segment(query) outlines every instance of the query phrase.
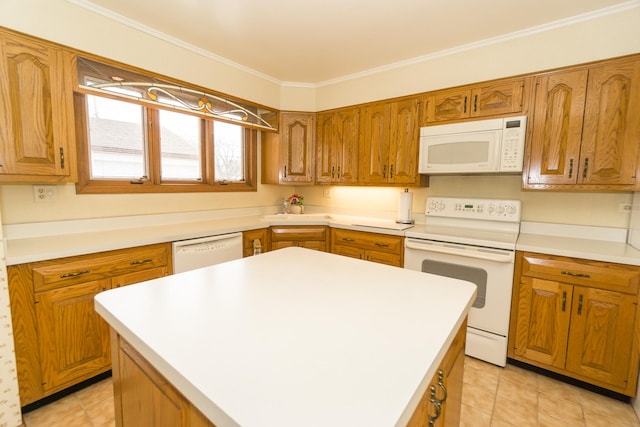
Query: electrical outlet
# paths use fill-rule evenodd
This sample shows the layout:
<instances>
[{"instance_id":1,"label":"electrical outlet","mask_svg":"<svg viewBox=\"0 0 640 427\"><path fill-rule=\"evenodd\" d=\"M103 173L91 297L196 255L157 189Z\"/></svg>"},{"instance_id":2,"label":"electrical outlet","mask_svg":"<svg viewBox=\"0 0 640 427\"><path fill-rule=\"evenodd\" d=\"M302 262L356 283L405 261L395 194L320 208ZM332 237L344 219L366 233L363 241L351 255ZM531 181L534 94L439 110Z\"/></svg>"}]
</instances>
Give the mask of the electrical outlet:
<instances>
[{"instance_id":1,"label":"electrical outlet","mask_svg":"<svg viewBox=\"0 0 640 427\"><path fill-rule=\"evenodd\" d=\"M57 197L57 190L56 186L50 185L33 185L34 196L34 200L36 203L43 202L55 201Z\"/></svg>"},{"instance_id":2,"label":"electrical outlet","mask_svg":"<svg viewBox=\"0 0 640 427\"><path fill-rule=\"evenodd\" d=\"M323 197L326 198L330 198L331 196L331 188L329 187L324 187L323 190Z\"/></svg>"},{"instance_id":3,"label":"electrical outlet","mask_svg":"<svg viewBox=\"0 0 640 427\"><path fill-rule=\"evenodd\" d=\"M619 212L624 213L631 213L632 209L632 204L630 203L620 203L619 206Z\"/></svg>"}]
</instances>

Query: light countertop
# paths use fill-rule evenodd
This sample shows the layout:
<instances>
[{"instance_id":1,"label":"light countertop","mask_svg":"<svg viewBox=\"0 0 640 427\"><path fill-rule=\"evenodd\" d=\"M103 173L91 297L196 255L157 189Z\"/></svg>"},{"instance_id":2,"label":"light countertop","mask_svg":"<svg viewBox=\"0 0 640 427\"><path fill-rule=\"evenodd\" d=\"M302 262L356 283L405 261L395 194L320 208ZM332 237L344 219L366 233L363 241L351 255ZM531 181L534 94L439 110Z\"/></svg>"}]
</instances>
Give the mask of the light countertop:
<instances>
[{"instance_id":1,"label":"light countertop","mask_svg":"<svg viewBox=\"0 0 640 427\"><path fill-rule=\"evenodd\" d=\"M640 266L640 251L626 243L626 230L597 227L537 223L529 223L523 222L516 246L516 250L535 252L553 255L572 257L592 260Z\"/></svg>"},{"instance_id":2,"label":"light countertop","mask_svg":"<svg viewBox=\"0 0 640 427\"><path fill-rule=\"evenodd\" d=\"M389 426L406 424L463 321L475 296L475 286L466 282L301 248L288 248L100 293L96 298L96 309L121 336L128 341L217 426L269 427L306 426Z\"/></svg>"},{"instance_id":3,"label":"light countertop","mask_svg":"<svg viewBox=\"0 0 640 427\"><path fill-rule=\"evenodd\" d=\"M237 212L213 211L192 215L186 214L154 215L57 222L19 225L5 227L6 261L7 265L15 265L25 263L145 245L190 239L244 231L276 225L329 225L333 227L404 236L404 231L392 220L340 215L311 214L293 215L268 219L277 215L265 215L252 210L241 210Z\"/></svg>"},{"instance_id":4,"label":"light countertop","mask_svg":"<svg viewBox=\"0 0 640 427\"><path fill-rule=\"evenodd\" d=\"M11 225L4 227L6 263L12 265L158 243L169 242L244 231L276 225L326 225L331 227L402 236L418 237L424 233L424 223L417 223L410 228L396 224L393 220L358 216L336 215L329 213L315 213L280 217L259 209L224 210L182 214L153 215L44 223ZM626 229L527 222L522 222L516 250L534 252L634 265L640 265L640 251L626 244Z\"/></svg>"}]
</instances>

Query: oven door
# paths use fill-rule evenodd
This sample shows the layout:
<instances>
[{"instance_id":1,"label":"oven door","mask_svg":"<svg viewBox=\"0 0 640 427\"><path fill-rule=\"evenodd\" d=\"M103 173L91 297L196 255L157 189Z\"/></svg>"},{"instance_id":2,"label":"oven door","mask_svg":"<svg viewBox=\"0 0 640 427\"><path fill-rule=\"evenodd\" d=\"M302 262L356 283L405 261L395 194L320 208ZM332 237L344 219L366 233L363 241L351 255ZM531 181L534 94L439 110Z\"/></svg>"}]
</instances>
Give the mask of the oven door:
<instances>
[{"instance_id":1,"label":"oven door","mask_svg":"<svg viewBox=\"0 0 640 427\"><path fill-rule=\"evenodd\" d=\"M503 366L506 362L506 347L509 323L515 251L411 238L405 240L405 268L469 281L477 285L477 297L469 312L467 354Z\"/></svg>"}]
</instances>

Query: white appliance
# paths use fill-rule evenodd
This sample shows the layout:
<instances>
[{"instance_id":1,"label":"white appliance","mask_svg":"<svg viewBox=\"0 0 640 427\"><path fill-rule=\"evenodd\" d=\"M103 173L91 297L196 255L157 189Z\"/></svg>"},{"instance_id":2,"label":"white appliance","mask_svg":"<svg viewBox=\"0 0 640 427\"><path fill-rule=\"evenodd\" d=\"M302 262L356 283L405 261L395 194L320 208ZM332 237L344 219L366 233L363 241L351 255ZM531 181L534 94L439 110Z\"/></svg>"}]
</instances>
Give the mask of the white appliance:
<instances>
[{"instance_id":1,"label":"white appliance","mask_svg":"<svg viewBox=\"0 0 640 427\"><path fill-rule=\"evenodd\" d=\"M469 281L478 285L477 297L470 311L468 319L466 354L500 366L506 366L508 334L516 242L520 230L521 204L519 200L510 200L432 197L427 199L426 214L426 224L422 226L417 225L405 233L405 268Z\"/></svg>"},{"instance_id":2,"label":"white appliance","mask_svg":"<svg viewBox=\"0 0 640 427\"><path fill-rule=\"evenodd\" d=\"M173 274L187 271L241 258L243 253L242 233L233 233L179 241L172 242L173 262Z\"/></svg>"},{"instance_id":3,"label":"white appliance","mask_svg":"<svg viewBox=\"0 0 640 427\"><path fill-rule=\"evenodd\" d=\"M424 127L420 131L419 174L498 173L522 172L523 164L527 117L522 115L517 117L503 118Z\"/></svg>"}]
</instances>

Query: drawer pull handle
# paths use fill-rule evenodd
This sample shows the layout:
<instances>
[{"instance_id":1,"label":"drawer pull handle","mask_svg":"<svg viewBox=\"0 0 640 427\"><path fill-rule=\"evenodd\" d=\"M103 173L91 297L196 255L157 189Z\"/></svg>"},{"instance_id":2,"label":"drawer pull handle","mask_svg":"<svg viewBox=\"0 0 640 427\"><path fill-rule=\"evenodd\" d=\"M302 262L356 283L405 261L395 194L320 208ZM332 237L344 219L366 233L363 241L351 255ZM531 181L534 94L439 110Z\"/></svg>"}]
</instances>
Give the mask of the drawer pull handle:
<instances>
[{"instance_id":1,"label":"drawer pull handle","mask_svg":"<svg viewBox=\"0 0 640 427\"><path fill-rule=\"evenodd\" d=\"M435 410L435 415L431 415L427 410L428 422L429 427L434 427L435 423L441 414L441 403L436 397L436 388L432 385L430 389L430 403L434 406Z\"/></svg>"},{"instance_id":2,"label":"drawer pull handle","mask_svg":"<svg viewBox=\"0 0 640 427\"><path fill-rule=\"evenodd\" d=\"M384 243L376 242L375 245L379 247L389 247L389 245Z\"/></svg>"},{"instance_id":3,"label":"drawer pull handle","mask_svg":"<svg viewBox=\"0 0 640 427\"><path fill-rule=\"evenodd\" d=\"M566 291L564 291L562 297L562 312L565 312L566 308Z\"/></svg>"},{"instance_id":4,"label":"drawer pull handle","mask_svg":"<svg viewBox=\"0 0 640 427\"><path fill-rule=\"evenodd\" d=\"M60 278L66 278L75 277L86 274L90 273L90 270L82 270L77 272L71 273L66 273L61 275Z\"/></svg>"},{"instance_id":5,"label":"drawer pull handle","mask_svg":"<svg viewBox=\"0 0 640 427\"><path fill-rule=\"evenodd\" d=\"M578 306L577 313L579 315L581 315L582 311L583 301L583 295L581 294L580 293Z\"/></svg>"},{"instance_id":6,"label":"drawer pull handle","mask_svg":"<svg viewBox=\"0 0 640 427\"><path fill-rule=\"evenodd\" d=\"M562 271L561 274L566 275L573 277L590 278L590 275L585 273L575 273L568 271Z\"/></svg>"},{"instance_id":7,"label":"drawer pull handle","mask_svg":"<svg viewBox=\"0 0 640 427\"><path fill-rule=\"evenodd\" d=\"M342 240L348 242L355 242L355 239L347 238L348 237L343 237Z\"/></svg>"},{"instance_id":8,"label":"drawer pull handle","mask_svg":"<svg viewBox=\"0 0 640 427\"><path fill-rule=\"evenodd\" d=\"M151 259L145 259L143 260L138 260L132 261L131 260L130 265L139 265L149 263L154 261Z\"/></svg>"},{"instance_id":9,"label":"drawer pull handle","mask_svg":"<svg viewBox=\"0 0 640 427\"><path fill-rule=\"evenodd\" d=\"M448 394L447 390L444 383L444 373L442 369L438 371L438 386L442 389L443 393L443 397L442 399L438 399L441 404L445 402L447 400Z\"/></svg>"}]
</instances>

